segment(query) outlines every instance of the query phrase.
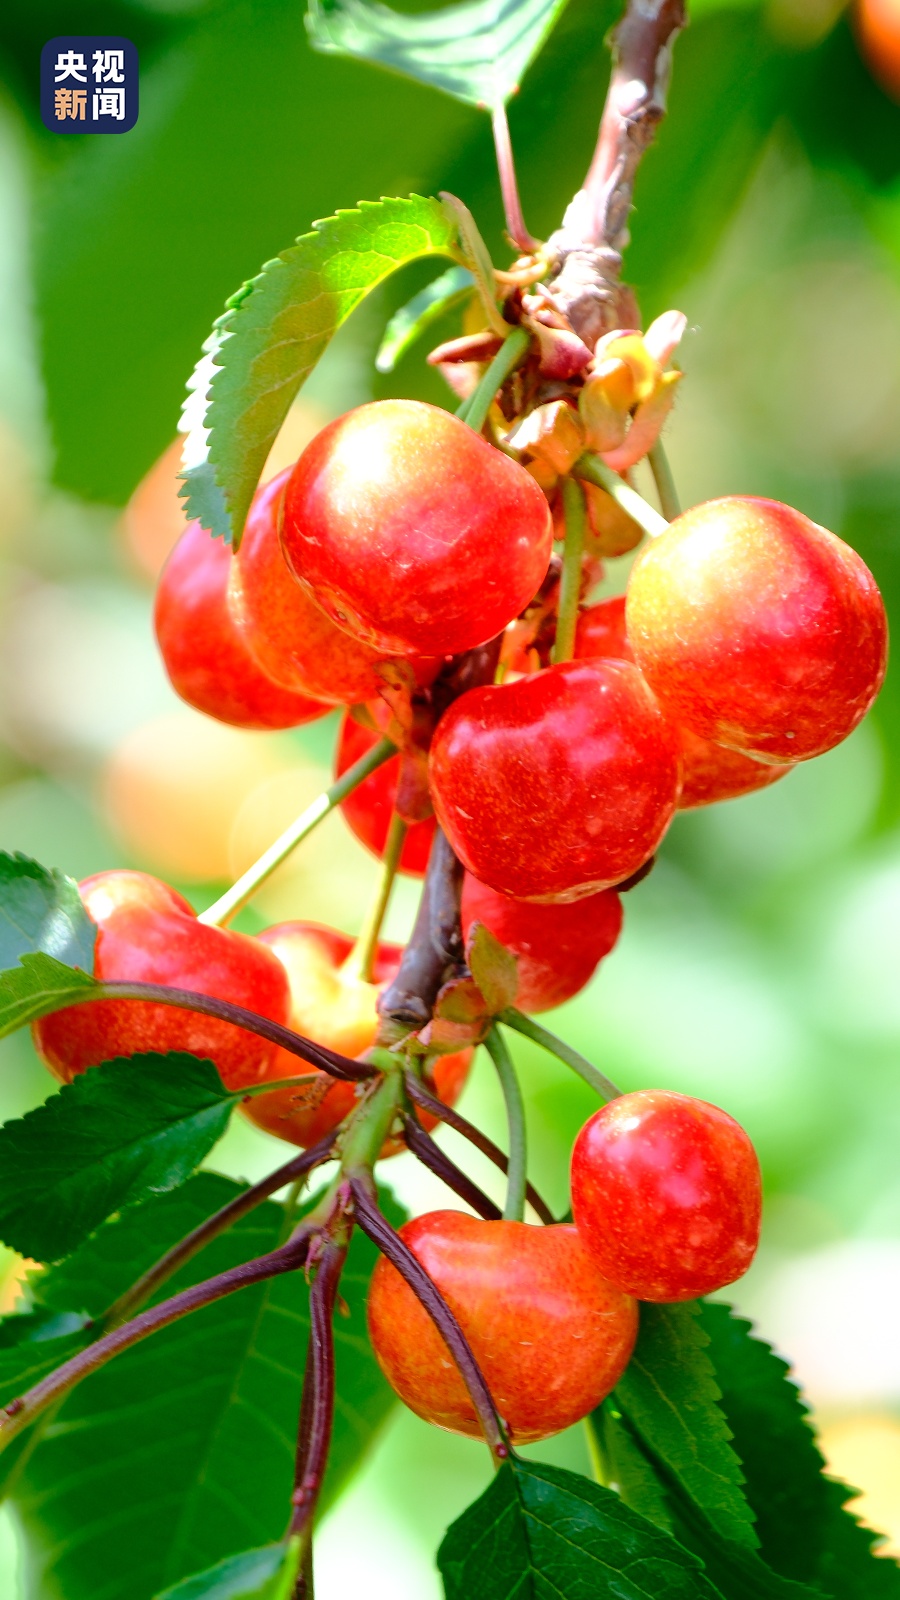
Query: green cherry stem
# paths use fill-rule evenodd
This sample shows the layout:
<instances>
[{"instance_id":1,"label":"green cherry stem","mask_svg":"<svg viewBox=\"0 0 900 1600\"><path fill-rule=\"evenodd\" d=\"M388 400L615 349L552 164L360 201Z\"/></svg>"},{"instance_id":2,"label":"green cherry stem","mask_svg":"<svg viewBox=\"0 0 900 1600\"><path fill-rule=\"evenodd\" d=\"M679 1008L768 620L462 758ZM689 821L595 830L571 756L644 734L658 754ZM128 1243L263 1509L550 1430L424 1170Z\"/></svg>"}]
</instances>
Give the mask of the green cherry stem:
<instances>
[{"instance_id":1,"label":"green cherry stem","mask_svg":"<svg viewBox=\"0 0 900 1600\"><path fill-rule=\"evenodd\" d=\"M506 1199L502 1216L508 1220L523 1221L527 1187L527 1140L524 1104L517 1073L504 1039L495 1025L486 1036L485 1044L497 1070L506 1107L509 1143L509 1160Z\"/></svg>"},{"instance_id":2,"label":"green cherry stem","mask_svg":"<svg viewBox=\"0 0 900 1600\"><path fill-rule=\"evenodd\" d=\"M669 524L667 518L661 515L639 494L623 481L621 477L604 463L600 458L586 452L576 461L573 472L576 477L603 489L627 512L650 537L656 537L665 532Z\"/></svg>"},{"instance_id":3,"label":"green cherry stem","mask_svg":"<svg viewBox=\"0 0 900 1600\"><path fill-rule=\"evenodd\" d=\"M379 938L396 876L407 831L405 823L395 810L392 815L382 859L382 866L375 893L359 935L342 969L347 976L356 977L366 983L372 983Z\"/></svg>"},{"instance_id":4,"label":"green cherry stem","mask_svg":"<svg viewBox=\"0 0 900 1600\"><path fill-rule=\"evenodd\" d=\"M657 441L648 454L648 460L654 480L663 516L669 521L675 520L681 513L681 506L677 489L669 461L661 440Z\"/></svg>"},{"instance_id":5,"label":"green cherry stem","mask_svg":"<svg viewBox=\"0 0 900 1600\"><path fill-rule=\"evenodd\" d=\"M494 398L505 380L520 363L530 347L531 337L524 327L515 327L510 333L484 373L472 395L457 410L457 416L475 431L480 433Z\"/></svg>"},{"instance_id":6,"label":"green cherry stem","mask_svg":"<svg viewBox=\"0 0 900 1600\"><path fill-rule=\"evenodd\" d=\"M571 660L574 653L576 628L581 587L582 558L586 523L585 495L582 487L574 478L566 477L562 484L562 491L565 522L565 539L556 634L552 657L554 664Z\"/></svg>"},{"instance_id":7,"label":"green cherry stem","mask_svg":"<svg viewBox=\"0 0 900 1600\"><path fill-rule=\"evenodd\" d=\"M199 916L198 921L210 926L223 926L239 911L302 840L351 792L382 764L397 753L397 747L390 739L383 738L318 797L235 883L231 888Z\"/></svg>"},{"instance_id":8,"label":"green cherry stem","mask_svg":"<svg viewBox=\"0 0 900 1600\"><path fill-rule=\"evenodd\" d=\"M532 1040L567 1065L586 1081L605 1102L619 1097L623 1093L613 1083L584 1057L564 1041L523 1013L512 1007L499 1014L498 1021Z\"/></svg>"}]
</instances>

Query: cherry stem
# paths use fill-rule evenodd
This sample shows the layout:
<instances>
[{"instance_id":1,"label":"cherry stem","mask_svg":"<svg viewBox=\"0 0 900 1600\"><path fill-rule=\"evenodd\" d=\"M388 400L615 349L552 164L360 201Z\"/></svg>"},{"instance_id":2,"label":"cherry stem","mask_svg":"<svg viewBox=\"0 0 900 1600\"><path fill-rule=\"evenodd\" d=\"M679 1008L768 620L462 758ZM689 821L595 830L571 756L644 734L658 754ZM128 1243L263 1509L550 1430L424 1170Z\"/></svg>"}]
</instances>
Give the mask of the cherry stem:
<instances>
[{"instance_id":1,"label":"cherry stem","mask_svg":"<svg viewBox=\"0 0 900 1600\"><path fill-rule=\"evenodd\" d=\"M652 472L663 516L670 522L681 515L681 505L674 478L668 458L661 440L657 440L656 444L650 450L647 458Z\"/></svg>"},{"instance_id":2,"label":"cherry stem","mask_svg":"<svg viewBox=\"0 0 900 1600\"><path fill-rule=\"evenodd\" d=\"M201 1223L164 1254L112 1304L99 1321L105 1333L122 1324L153 1296L161 1286L207 1245L284 1186L293 1182L296 1192L294 1203L302 1188L303 1181L316 1166L328 1160L333 1151L334 1133L330 1132L326 1137L241 1193Z\"/></svg>"},{"instance_id":3,"label":"cherry stem","mask_svg":"<svg viewBox=\"0 0 900 1600\"><path fill-rule=\"evenodd\" d=\"M460 967L463 960L463 945L460 924L460 904L463 870L440 827L436 827L413 932L404 950L397 975L379 997L378 1008L383 1027L390 1030L392 1024L404 1032L423 1027L430 1020L434 1003L441 985ZM380 1039L382 1043L395 1041Z\"/></svg>"},{"instance_id":4,"label":"cherry stem","mask_svg":"<svg viewBox=\"0 0 900 1600\"><path fill-rule=\"evenodd\" d=\"M176 1295L112 1330L64 1363L0 1412L0 1451L32 1423L37 1416L114 1357L160 1329L236 1291L294 1270L305 1264L315 1224L308 1220L289 1243L252 1261L234 1267Z\"/></svg>"},{"instance_id":5,"label":"cherry stem","mask_svg":"<svg viewBox=\"0 0 900 1600\"><path fill-rule=\"evenodd\" d=\"M389 825L376 892L369 908L361 931L343 967L343 972L350 977L356 977L366 983L372 983L379 938L396 876L408 826L395 810Z\"/></svg>"},{"instance_id":6,"label":"cherry stem","mask_svg":"<svg viewBox=\"0 0 900 1600\"><path fill-rule=\"evenodd\" d=\"M509 1159L489 1137L455 1110L430 1093L412 1071L407 1071L404 1082L408 1095L415 1104L438 1118L466 1139L504 1173L509 1171ZM526 1185L526 1194L528 1202L544 1224L552 1225L556 1220L551 1210L530 1182Z\"/></svg>"},{"instance_id":7,"label":"cherry stem","mask_svg":"<svg viewBox=\"0 0 900 1600\"><path fill-rule=\"evenodd\" d=\"M498 1019L502 1024L532 1040L572 1069L587 1082L605 1102L620 1097L622 1093L613 1083L584 1057L564 1041L523 1013L512 1007L501 1013Z\"/></svg>"},{"instance_id":8,"label":"cherry stem","mask_svg":"<svg viewBox=\"0 0 900 1600\"><path fill-rule=\"evenodd\" d=\"M397 754L397 747L390 739L382 738L314 801L301 814L236 882L231 888L197 917L200 922L210 926L224 926L249 901L259 888L292 852L299 843L350 793L384 762Z\"/></svg>"},{"instance_id":9,"label":"cherry stem","mask_svg":"<svg viewBox=\"0 0 900 1600\"><path fill-rule=\"evenodd\" d=\"M405 1141L409 1149L419 1161L438 1177L482 1218L486 1220L499 1220L502 1215L499 1207L445 1154L422 1127L414 1116L408 1114L403 1117Z\"/></svg>"},{"instance_id":10,"label":"cherry stem","mask_svg":"<svg viewBox=\"0 0 900 1600\"><path fill-rule=\"evenodd\" d=\"M87 991L65 996L64 1008L104 1000L130 1000L167 1005L209 1016L244 1029L277 1045L333 1077L349 1081L361 1081L375 1076L375 1069L369 1064L338 1054L253 1011L212 996L161 985L107 979ZM277 1079L265 1086L248 1086L241 1091L241 1096L272 1090L294 1081Z\"/></svg>"},{"instance_id":11,"label":"cherry stem","mask_svg":"<svg viewBox=\"0 0 900 1600\"><path fill-rule=\"evenodd\" d=\"M579 601L581 592L582 562L586 524L586 508L583 487L575 480L568 476L561 482L565 522L565 535L563 563L553 658L554 664L571 660L574 654Z\"/></svg>"},{"instance_id":12,"label":"cherry stem","mask_svg":"<svg viewBox=\"0 0 900 1600\"><path fill-rule=\"evenodd\" d=\"M492 111L492 128L508 235L520 251L530 253L538 249L538 241L532 237L525 224L518 188L509 127L505 106L501 101Z\"/></svg>"},{"instance_id":13,"label":"cherry stem","mask_svg":"<svg viewBox=\"0 0 900 1600\"><path fill-rule=\"evenodd\" d=\"M512 329L485 371L472 395L457 410L457 416L478 433L482 431L486 418L497 393L507 378L524 358L530 346L531 336L525 328L517 327Z\"/></svg>"},{"instance_id":14,"label":"cherry stem","mask_svg":"<svg viewBox=\"0 0 900 1600\"><path fill-rule=\"evenodd\" d=\"M310 1526L323 1481L332 1432L335 1394L335 1366L333 1316L340 1278L346 1256L346 1245L329 1241L325 1246L310 1293L310 1331L298 1443L293 1500L294 1509L289 1532L302 1536Z\"/></svg>"},{"instance_id":15,"label":"cherry stem","mask_svg":"<svg viewBox=\"0 0 900 1600\"><path fill-rule=\"evenodd\" d=\"M510 1448L488 1387L461 1327L437 1287L406 1244L380 1212L371 1174L357 1174L350 1181L358 1224L405 1280L431 1317L449 1350L464 1381L487 1443L497 1467L510 1457Z\"/></svg>"},{"instance_id":16,"label":"cherry stem","mask_svg":"<svg viewBox=\"0 0 900 1600\"><path fill-rule=\"evenodd\" d=\"M585 452L576 462L573 470L574 476L605 490L650 537L656 537L665 532L669 525L668 519L651 506L644 498L623 481L619 475L598 457Z\"/></svg>"},{"instance_id":17,"label":"cherry stem","mask_svg":"<svg viewBox=\"0 0 900 1600\"><path fill-rule=\"evenodd\" d=\"M485 1044L497 1071L505 1103L509 1134L509 1158L507 1192L503 1213L504 1220L523 1221L527 1187L527 1135L524 1103L517 1073L505 1042L497 1027L493 1026L486 1037Z\"/></svg>"}]
</instances>

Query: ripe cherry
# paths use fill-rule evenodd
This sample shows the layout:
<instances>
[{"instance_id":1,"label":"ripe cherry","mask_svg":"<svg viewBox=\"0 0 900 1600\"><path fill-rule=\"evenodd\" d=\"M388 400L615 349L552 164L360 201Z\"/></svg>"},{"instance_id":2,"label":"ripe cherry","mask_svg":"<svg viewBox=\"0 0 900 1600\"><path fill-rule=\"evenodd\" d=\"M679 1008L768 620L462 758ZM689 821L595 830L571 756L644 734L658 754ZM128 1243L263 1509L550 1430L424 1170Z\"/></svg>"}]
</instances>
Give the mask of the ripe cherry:
<instances>
[{"instance_id":1,"label":"ripe cherry","mask_svg":"<svg viewBox=\"0 0 900 1600\"><path fill-rule=\"evenodd\" d=\"M680 755L676 736L637 669L623 661L597 660L567 662L505 684L470 690L453 703L438 724L430 751L430 783L436 814L458 857L478 879L505 894L536 902L580 899L629 878L655 852L675 812L680 780Z\"/></svg>"},{"instance_id":2,"label":"ripe cherry","mask_svg":"<svg viewBox=\"0 0 900 1600\"><path fill-rule=\"evenodd\" d=\"M383 855L397 794L400 771L400 756L387 760L345 798L340 807L346 821L357 838L379 858ZM379 735L359 724L349 713L343 719L336 749L335 776L339 777L374 746ZM424 876L435 828L434 817L429 817L423 821L411 824L405 836L399 863L400 870L414 876Z\"/></svg>"},{"instance_id":3,"label":"ripe cherry","mask_svg":"<svg viewBox=\"0 0 900 1600\"><path fill-rule=\"evenodd\" d=\"M233 562L229 585L229 605L251 654L270 677L285 688L335 703L356 703L376 696L384 684L376 669L384 654L353 638L336 626L289 571L280 546L278 527L284 490L291 471L287 469L257 492L251 506L240 547Z\"/></svg>"},{"instance_id":4,"label":"ripe cherry","mask_svg":"<svg viewBox=\"0 0 900 1600\"><path fill-rule=\"evenodd\" d=\"M773 765L759 761L700 737L684 727L678 727L682 750L682 786L678 809L686 810L736 797L769 786L792 770L787 764ZM603 656L634 661L634 655L626 633L625 614L625 596L617 596L588 607L579 616L576 633L575 655L580 658Z\"/></svg>"},{"instance_id":5,"label":"ripe cherry","mask_svg":"<svg viewBox=\"0 0 900 1600\"><path fill-rule=\"evenodd\" d=\"M571 1183L573 1214L580 1233L600 1272L621 1290L644 1300L663 1302L693 1299L729 1284L746 1272L758 1246L761 1210L761 1184L758 1160L748 1135L727 1113L701 1100L675 1092L650 1090L624 1095L604 1106L580 1129L572 1154Z\"/></svg>"},{"instance_id":6,"label":"ripe cherry","mask_svg":"<svg viewBox=\"0 0 900 1600\"><path fill-rule=\"evenodd\" d=\"M873 703L884 676L888 627L875 579L853 549L797 511L772 501L738 497L709 502L686 511L637 559L629 580L626 611L628 636L638 664L670 716L702 737L775 762L805 760L834 747L853 730Z\"/></svg>"},{"instance_id":7,"label":"ripe cherry","mask_svg":"<svg viewBox=\"0 0 900 1600\"><path fill-rule=\"evenodd\" d=\"M634 1300L615 1289L599 1274L572 1224L536 1227L513 1221L483 1221L451 1210L429 1213L404 1225L400 1234L439 1289L462 1328L514 1444L539 1440L570 1426L594 1409L617 1383L627 1365L637 1333L637 1310ZM373 1273L368 1302L369 1333L378 1362L397 1395L420 1417L450 1431L479 1438L480 1428L465 1385L430 1316L396 1269L381 1257Z\"/></svg>"},{"instance_id":8,"label":"ripe cherry","mask_svg":"<svg viewBox=\"0 0 900 1600\"><path fill-rule=\"evenodd\" d=\"M79 887L84 905L98 928L94 974L100 979L154 983L211 995L255 1011L284 1026L289 1021L290 993L284 969L270 950L244 934L199 923L189 903L160 880L138 871L112 870L86 878ZM138 1052L182 1051L213 1060L227 1088L240 1088L263 1078L277 1047L241 1028L191 1011L143 1001L96 1001L58 1011L33 1024L35 1047L54 1075L66 1083L90 1066Z\"/></svg>"},{"instance_id":9,"label":"ripe cherry","mask_svg":"<svg viewBox=\"0 0 900 1600\"><path fill-rule=\"evenodd\" d=\"M222 722L244 728L271 729L297 726L326 714L330 707L304 693L291 692L270 679L251 654L227 608L226 595L232 560L230 549L195 522L188 526L170 555L160 577L155 600L154 621L158 643L169 678L182 700Z\"/></svg>"},{"instance_id":10,"label":"ripe cherry","mask_svg":"<svg viewBox=\"0 0 900 1600\"><path fill-rule=\"evenodd\" d=\"M858 0L855 9L855 27L861 51L874 77L886 92L895 99L900 100L900 3L896 0Z\"/></svg>"},{"instance_id":11,"label":"ripe cherry","mask_svg":"<svg viewBox=\"0 0 900 1600\"><path fill-rule=\"evenodd\" d=\"M380 987L395 977L403 948L387 943L378 944L372 984L362 979L349 960L355 942L340 932L312 923L288 922L265 929L258 937L286 969L291 995L291 1028L316 1042L350 1057L360 1057L374 1042L379 1020L375 1006ZM357 1105L357 1085L320 1074L321 1084L253 1097L241 1107L250 1120L274 1135L305 1148L319 1141ZM439 1057L431 1069L437 1096L452 1106L463 1089L472 1059L472 1050ZM313 1071L296 1057L279 1047L262 1075L274 1080ZM395 1154L403 1145L390 1140L381 1154ZM435 1126L435 1118L420 1112L421 1123L429 1129Z\"/></svg>"},{"instance_id":12,"label":"ripe cherry","mask_svg":"<svg viewBox=\"0 0 900 1600\"><path fill-rule=\"evenodd\" d=\"M621 897L611 889L570 903L538 905L504 895L466 874L462 896L462 927L467 937L474 922L481 922L517 959L519 985L514 1004L530 1014L551 1009L573 997L588 983L598 964L616 945L622 926Z\"/></svg>"},{"instance_id":13,"label":"ripe cherry","mask_svg":"<svg viewBox=\"0 0 900 1600\"><path fill-rule=\"evenodd\" d=\"M552 547L551 517L544 495L526 471L448 413L415 400L385 400L364 405L328 425L303 452L287 484L281 542L289 565L302 584L338 625L374 648L411 656L457 654L495 637L529 602L546 573Z\"/></svg>"}]
</instances>

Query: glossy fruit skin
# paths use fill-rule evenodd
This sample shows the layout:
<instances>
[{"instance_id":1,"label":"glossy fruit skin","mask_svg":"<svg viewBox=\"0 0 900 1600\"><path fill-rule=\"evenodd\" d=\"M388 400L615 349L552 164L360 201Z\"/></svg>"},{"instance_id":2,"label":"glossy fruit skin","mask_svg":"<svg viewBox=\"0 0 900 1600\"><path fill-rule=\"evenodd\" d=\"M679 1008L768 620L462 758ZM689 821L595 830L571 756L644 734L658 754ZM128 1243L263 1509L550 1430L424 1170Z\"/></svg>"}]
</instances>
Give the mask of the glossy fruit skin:
<instances>
[{"instance_id":1,"label":"glossy fruit skin","mask_svg":"<svg viewBox=\"0 0 900 1600\"><path fill-rule=\"evenodd\" d=\"M355 836L378 858L382 858L396 798L400 771L400 760L399 756L388 760L339 804L344 817ZM335 776L339 777L375 745L378 735L357 723L348 712L342 722L335 755ZM400 871L413 876L424 876L436 825L433 816L409 826L400 856Z\"/></svg>"},{"instance_id":2,"label":"glossy fruit skin","mask_svg":"<svg viewBox=\"0 0 900 1600\"><path fill-rule=\"evenodd\" d=\"M571 901L615 885L633 874L655 852L675 812L680 782L680 755L677 737L636 668L621 661L593 659L560 664L520 680L468 691L452 704L438 724L430 750L430 784L436 815L460 860L482 883L517 898L542 902Z\"/></svg>"},{"instance_id":3,"label":"glossy fruit skin","mask_svg":"<svg viewBox=\"0 0 900 1600\"><path fill-rule=\"evenodd\" d=\"M248 935L199 923L189 903L167 885L147 874L127 869L94 874L79 885L82 901L98 928L94 974L101 979L156 983L215 996L253 1010L284 1026L288 1021L291 997L284 969L271 952ZM34 1023L33 1036L39 1054L56 1077L65 1083L92 1065L138 1052L182 1051L214 1061L227 1088L240 1088L263 1079L277 1047L234 1025L188 1011L158 1004L123 1000L94 1002L61 1010Z\"/></svg>"},{"instance_id":4,"label":"glossy fruit skin","mask_svg":"<svg viewBox=\"0 0 900 1600\"><path fill-rule=\"evenodd\" d=\"M379 943L371 985L343 969L355 941L342 933L315 923L287 922L263 930L258 941L275 955L287 973L291 994L291 1028L314 1041L355 1059L373 1044L378 1024L376 1005L379 988L395 976L403 949L398 945ZM357 1086L351 1082L331 1080L323 1073L312 1094L303 1088L256 1096L241 1106L248 1119L278 1137L306 1149L323 1138L357 1105ZM432 1070L435 1091L447 1104L454 1104L466 1082L473 1054L470 1050L438 1058ZM272 1080L305 1074L315 1069L285 1050L277 1048L264 1076ZM404 1147L399 1141L389 1140L382 1151L383 1156L395 1154ZM437 1119L420 1112L421 1124L431 1130Z\"/></svg>"},{"instance_id":5,"label":"glossy fruit skin","mask_svg":"<svg viewBox=\"0 0 900 1600\"><path fill-rule=\"evenodd\" d=\"M526 471L449 414L434 406L411 400L384 400L363 405L327 426L301 454L285 492L282 544L289 567L336 624L374 648L411 656L457 654L495 637L529 602L545 576L552 549L551 517L545 497Z\"/></svg>"},{"instance_id":6,"label":"glossy fruit skin","mask_svg":"<svg viewBox=\"0 0 900 1600\"><path fill-rule=\"evenodd\" d=\"M682 785L678 809L687 810L737 797L771 785L793 769L789 764L774 765L762 762L704 739L682 726L678 729L682 750ZM627 637L625 617L625 595L609 598L584 609L579 617L576 632L575 655L578 659L599 656L634 661L634 654Z\"/></svg>"},{"instance_id":7,"label":"glossy fruit skin","mask_svg":"<svg viewBox=\"0 0 900 1600\"><path fill-rule=\"evenodd\" d=\"M884 90L896 100L900 100L900 7L897 0L859 0L854 9L855 28L862 53L873 75Z\"/></svg>"},{"instance_id":8,"label":"glossy fruit skin","mask_svg":"<svg viewBox=\"0 0 900 1600\"><path fill-rule=\"evenodd\" d=\"M467 873L462 892L462 926L466 939L473 924L480 921L517 959L519 984L514 1005L521 1010L533 1014L554 1008L576 995L590 980L599 962L614 948L622 928L622 902L613 889L569 903L540 905L504 896Z\"/></svg>"},{"instance_id":9,"label":"glossy fruit skin","mask_svg":"<svg viewBox=\"0 0 900 1600\"><path fill-rule=\"evenodd\" d=\"M534 1227L515 1221L483 1221L454 1210L432 1212L404 1225L399 1232L441 1292L462 1327L514 1444L544 1439L581 1419L609 1393L624 1372L638 1332L635 1300L618 1292L599 1275L572 1224ZM428 1313L394 1267L381 1256L373 1273L368 1302L369 1334L382 1371L398 1395L415 1413L445 1430L480 1438L478 1421L462 1379Z\"/></svg>"},{"instance_id":10,"label":"glossy fruit skin","mask_svg":"<svg viewBox=\"0 0 900 1600\"><path fill-rule=\"evenodd\" d=\"M774 501L736 497L705 503L684 513L637 559L628 584L626 611L628 636L638 664L670 716L700 736L770 761L791 762L819 755L842 741L867 713L881 686L886 665L887 627L883 604L874 578L854 550L798 512Z\"/></svg>"},{"instance_id":11,"label":"glossy fruit skin","mask_svg":"<svg viewBox=\"0 0 900 1600\"><path fill-rule=\"evenodd\" d=\"M278 527L284 490L292 469L287 469L258 491L253 500L240 545L231 567L228 603L248 649L263 671L282 687L333 703L356 703L376 696L384 682L375 669L385 656L338 629L289 571L281 549Z\"/></svg>"},{"instance_id":12,"label":"glossy fruit skin","mask_svg":"<svg viewBox=\"0 0 900 1600\"><path fill-rule=\"evenodd\" d=\"M154 613L155 632L166 670L175 690L189 705L223 722L247 729L275 729L297 726L325 715L330 708L306 694L290 692L266 675L248 649L225 603L232 560L230 549L196 523L190 523L166 561L157 586Z\"/></svg>"},{"instance_id":13,"label":"glossy fruit skin","mask_svg":"<svg viewBox=\"0 0 900 1600\"><path fill-rule=\"evenodd\" d=\"M761 1211L761 1180L757 1156L748 1135L728 1113L703 1101L670 1091L648 1090L621 1096L601 1109L579 1131L571 1158L571 1190L574 1221L600 1272L623 1291L647 1301L670 1302L693 1299L733 1282L748 1269L758 1245Z\"/></svg>"}]
</instances>

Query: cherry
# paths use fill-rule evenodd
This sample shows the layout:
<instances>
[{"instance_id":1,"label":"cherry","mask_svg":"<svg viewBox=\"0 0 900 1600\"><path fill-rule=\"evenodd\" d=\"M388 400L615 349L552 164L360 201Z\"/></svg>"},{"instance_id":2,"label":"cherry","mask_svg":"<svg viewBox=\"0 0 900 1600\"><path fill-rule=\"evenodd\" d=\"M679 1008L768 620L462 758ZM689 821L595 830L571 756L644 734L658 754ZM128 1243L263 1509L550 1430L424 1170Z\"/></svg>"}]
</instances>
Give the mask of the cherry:
<instances>
[{"instance_id":1,"label":"cherry","mask_svg":"<svg viewBox=\"0 0 900 1600\"><path fill-rule=\"evenodd\" d=\"M430 787L437 817L458 857L478 879L504 894L535 901L570 901L615 885L632 875L655 852L675 812L680 778L678 741L638 670L626 662L599 659L564 663L515 681L470 690L453 703L438 723L430 751Z\"/></svg>"},{"instance_id":2,"label":"cherry","mask_svg":"<svg viewBox=\"0 0 900 1600\"><path fill-rule=\"evenodd\" d=\"M282 555L278 529L285 486L291 474L288 468L255 494L239 549L232 565L229 587L229 604L248 648L262 669L277 683L288 689L337 703L356 703L376 696L384 683L376 668L385 655L340 630L293 577Z\"/></svg>"},{"instance_id":3,"label":"cherry","mask_svg":"<svg viewBox=\"0 0 900 1600\"><path fill-rule=\"evenodd\" d=\"M874 77L886 92L896 99L900 99L900 5L897 0L857 0L855 11L855 27L861 51Z\"/></svg>"},{"instance_id":4,"label":"cherry","mask_svg":"<svg viewBox=\"0 0 900 1600\"><path fill-rule=\"evenodd\" d=\"M404 1225L399 1233L441 1292L462 1328L514 1444L542 1439L573 1424L597 1406L619 1380L631 1354L638 1330L635 1300L617 1291L599 1274L572 1224L536 1227L513 1221L485 1221L448 1209L430 1213ZM391 1386L415 1414L450 1431L476 1437L481 1433L468 1393L444 1342L427 1312L396 1269L382 1257L375 1267L368 1300L369 1331L376 1357Z\"/></svg>"},{"instance_id":5,"label":"cherry","mask_svg":"<svg viewBox=\"0 0 900 1600\"><path fill-rule=\"evenodd\" d=\"M258 937L286 969L291 993L291 1027L308 1038L350 1057L360 1057L374 1042L378 1024L376 1002L380 986L392 979L399 966L402 947L385 943L378 944L372 983L365 982L348 962L355 941L340 932L312 923L288 922L265 929ZM242 1108L249 1119L272 1134L305 1148L319 1141L356 1107L358 1088L352 1083L330 1079L322 1072L320 1084L257 1096L245 1102ZM432 1073L436 1094L449 1105L455 1103L466 1081L473 1053L469 1050L437 1058ZM261 1076L274 1080L313 1071L287 1051L278 1048ZM381 1153L389 1156L404 1147L392 1139ZM436 1119L421 1111L420 1120L428 1130L436 1125Z\"/></svg>"},{"instance_id":6,"label":"cherry","mask_svg":"<svg viewBox=\"0 0 900 1600\"><path fill-rule=\"evenodd\" d=\"M341 810L354 835L380 859L383 854L396 799L400 772L399 754L379 767L341 802ZM336 749L335 775L339 777L374 746L378 738L376 733L362 726L349 713L343 719ZM416 876L424 876L435 828L434 817L410 825L403 843L399 866L401 871Z\"/></svg>"},{"instance_id":7,"label":"cherry","mask_svg":"<svg viewBox=\"0 0 900 1600\"><path fill-rule=\"evenodd\" d=\"M583 1241L603 1275L624 1292L649 1301L666 1302L693 1299L731 1283L747 1270L756 1251L760 1231L761 1187L759 1164L749 1136L729 1114L703 1101L671 1091L650 1090L624 1095L604 1106L579 1131L572 1154L571 1183L573 1215Z\"/></svg>"},{"instance_id":8,"label":"cherry","mask_svg":"<svg viewBox=\"0 0 900 1600\"><path fill-rule=\"evenodd\" d=\"M154 619L157 640L169 678L179 695L191 706L223 722L244 728L267 729L294 727L323 715L331 708L306 695L287 691L263 672L247 648L226 606L226 594L232 559L229 548L194 522L187 527L170 555L160 577L156 595Z\"/></svg>"},{"instance_id":9,"label":"cherry","mask_svg":"<svg viewBox=\"0 0 900 1600\"><path fill-rule=\"evenodd\" d=\"M759 761L700 737L684 727L678 729L682 747L683 773L679 810L686 810L736 797L769 786L792 770L788 764L773 765ZM578 658L601 656L634 661L634 654L627 637L625 618L625 596L617 596L587 607L579 616L576 632L575 654Z\"/></svg>"},{"instance_id":10,"label":"cherry","mask_svg":"<svg viewBox=\"0 0 900 1600\"><path fill-rule=\"evenodd\" d=\"M414 400L386 400L366 404L328 425L303 452L289 480L285 495L282 540L286 560L298 579L338 625L375 648L412 656L457 654L495 637L529 602L545 576L552 548L551 518L545 496L525 470L447 412Z\"/></svg>"},{"instance_id":11,"label":"cherry","mask_svg":"<svg viewBox=\"0 0 900 1600\"><path fill-rule=\"evenodd\" d=\"M881 597L869 569L848 545L795 510L769 500L736 497L705 503L684 513L637 559L629 580L626 609L628 636L638 664L669 714L697 735L776 763L807 759L834 747L855 728L874 701L884 677L888 629Z\"/></svg>"},{"instance_id":12,"label":"cherry","mask_svg":"<svg viewBox=\"0 0 900 1600\"><path fill-rule=\"evenodd\" d=\"M517 958L519 985L514 1004L530 1014L551 1009L573 997L587 984L600 960L614 948L623 925L620 895L609 889L570 903L538 905L504 895L466 874L462 896L462 927L467 937L474 922L481 922Z\"/></svg>"},{"instance_id":13,"label":"cherry","mask_svg":"<svg viewBox=\"0 0 900 1600\"><path fill-rule=\"evenodd\" d=\"M115 869L88 877L79 886L83 903L98 928L94 974L100 979L156 983L214 996L255 1011L280 1024L287 1025L291 998L284 970L271 951L244 934L199 923L191 906L176 891L147 873ZM235 1025L192 1012L147 1001L97 1001L55 1012L32 1025L36 1049L55 1076L65 1082L92 1065L138 1052L181 1051L213 1060L227 1088L240 1088L263 1077L277 1047Z\"/></svg>"}]
</instances>

